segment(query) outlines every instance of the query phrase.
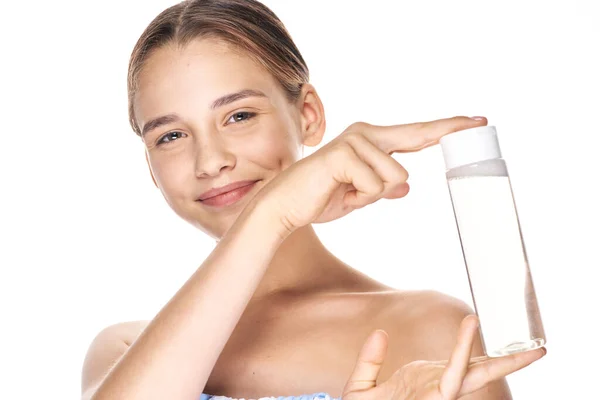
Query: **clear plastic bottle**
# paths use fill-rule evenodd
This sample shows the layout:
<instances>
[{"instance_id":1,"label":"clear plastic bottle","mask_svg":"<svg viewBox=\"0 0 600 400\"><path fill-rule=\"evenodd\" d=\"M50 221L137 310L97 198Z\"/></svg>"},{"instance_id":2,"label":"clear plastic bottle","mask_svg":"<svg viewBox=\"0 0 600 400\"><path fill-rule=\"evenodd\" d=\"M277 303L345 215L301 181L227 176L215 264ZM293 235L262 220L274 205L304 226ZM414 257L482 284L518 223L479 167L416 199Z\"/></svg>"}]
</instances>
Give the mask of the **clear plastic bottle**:
<instances>
[{"instance_id":1,"label":"clear plastic bottle","mask_svg":"<svg viewBox=\"0 0 600 400\"><path fill-rule=\"evenodd\" d=\"M439 140L447 168L446 174L476 312L480 321L480 329L486 354L491 357L497 357L537 348L545 344L546 340L523 240L506 165L501 155L496 129L492 126L483 126L452 133Z\"/></svg>"}]
</instances>

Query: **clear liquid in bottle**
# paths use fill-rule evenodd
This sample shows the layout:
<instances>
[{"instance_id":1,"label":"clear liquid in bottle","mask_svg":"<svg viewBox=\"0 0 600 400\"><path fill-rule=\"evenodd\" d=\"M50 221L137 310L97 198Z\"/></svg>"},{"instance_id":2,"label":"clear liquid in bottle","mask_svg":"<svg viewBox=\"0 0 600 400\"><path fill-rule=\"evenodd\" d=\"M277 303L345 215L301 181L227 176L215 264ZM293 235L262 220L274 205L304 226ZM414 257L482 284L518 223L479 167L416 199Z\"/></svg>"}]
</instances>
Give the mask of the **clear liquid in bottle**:
<instances>
[{"instance_id":1,"label":"clear liquid in bottle","mask_svg":"<svg viewBox=\"0 0 600 400\"><path fill-rule=\"evenodd\" d=\"M546 340L513 195L512 188L505 163L501 156L495 128L484 126L460 131L446 136L440 140L447 168L446 174L475 309L480 321L482 340L486 354L491 357L498 357L538 348L546 344Z\"/></svg>"},{"instance_id":2,"label":"clear liquid in bottle","mask_svg":"<svg viewBox=\"0 0 600 400\"><path fill-rule=\"evenodd\" d=\"M487 356L501 356L542 347L545 343L545 337L527 258L508 176L487 175L449 177L448 182L474 303L480 322L480 329Z\"/></svg>"}]
</instances>

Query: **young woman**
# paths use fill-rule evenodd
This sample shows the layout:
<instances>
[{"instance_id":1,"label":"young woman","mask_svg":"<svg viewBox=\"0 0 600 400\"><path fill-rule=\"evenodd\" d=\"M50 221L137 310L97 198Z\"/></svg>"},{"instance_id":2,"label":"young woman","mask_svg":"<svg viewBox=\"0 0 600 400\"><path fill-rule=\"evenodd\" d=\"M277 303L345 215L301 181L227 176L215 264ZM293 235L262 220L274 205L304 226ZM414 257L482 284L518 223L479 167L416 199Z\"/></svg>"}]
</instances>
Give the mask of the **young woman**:
<instances>
[{"instance_id":1,"label":"young woman","mask_svg":"<svg viewBox=\"0 0 600 400\"><path fill-rule=\"evenodd\" d=\"M218 240L216 248L152 321L125 323L105 328L91 344L83 368L83 399L206 399L224 396L255 399L267 396L298 396L302 399L342 398L346 400L393 399L510 399L504 376L542 357L544 348L499 359L471 358L482 354L476 318L464 303L439 293L394 290L354 270L325 249L310 224L331 221L383 198L400 198L408 194L407 171L389 155L395 152L417 151L436 143L444 134L488 123L484 117L456 117L429 122L383 127L357 122L309 157L301 159L302 147L319 145L325 130L325 114L304 60L278 18L262 4L252 0L196 0L183 2L162 12L143 33L132 54L128 79L130 123L145 145L151 176L171 208L182 218Z\"/></svg>"}]
</instances>

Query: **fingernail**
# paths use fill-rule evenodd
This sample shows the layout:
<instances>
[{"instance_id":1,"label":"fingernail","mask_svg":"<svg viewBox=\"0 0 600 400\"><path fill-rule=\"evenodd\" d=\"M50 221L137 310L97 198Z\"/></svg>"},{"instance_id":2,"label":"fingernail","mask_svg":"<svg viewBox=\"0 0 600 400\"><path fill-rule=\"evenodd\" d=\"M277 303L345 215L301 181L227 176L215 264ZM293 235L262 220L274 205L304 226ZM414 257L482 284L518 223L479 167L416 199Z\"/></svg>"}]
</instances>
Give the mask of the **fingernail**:
<instances>
[{"instance_id":1,"label":"fingernail","mask_svg":"<svg viewBox=\"0 0 600 400\"><path fill-rule=\"evenodd\" d=\"M484 120L485 118L486 117L478 116L472 116L474 117L469 117L472 119L478 121Z\"/></svg>"},{"instance_id":2,"label":"fingernail","mask_svg":"<svg viewBox=\"0 0 600 400\"><path fill-rule=\"evenodd\" d=\"M544 348L542 348L543 352L543 356L545 356L547 354L547 350L544 346Z\"/></svg>"}]
</instances>

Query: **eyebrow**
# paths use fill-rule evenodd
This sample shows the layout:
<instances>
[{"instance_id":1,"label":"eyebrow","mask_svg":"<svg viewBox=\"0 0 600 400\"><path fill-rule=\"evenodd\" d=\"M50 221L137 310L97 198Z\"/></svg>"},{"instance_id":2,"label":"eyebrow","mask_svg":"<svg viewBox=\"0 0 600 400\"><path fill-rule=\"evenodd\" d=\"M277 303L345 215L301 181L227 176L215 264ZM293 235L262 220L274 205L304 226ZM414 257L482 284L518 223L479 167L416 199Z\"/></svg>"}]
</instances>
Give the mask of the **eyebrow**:
<instances>
[{"instance_id":1,"label":"eyebrow","mask_svg":"<svg viewBox=\"0 0 600 400\"><path fill-rule=\"evenodd\" d=\"M145 134L153 130L165 125L180 121L182 119L176 114L169 114L162 116L158 117L147 122L143 127L141 132L141 136L144 137Z\"/></svg>"},{"instance_id":2,"label":"eyebrow","mask_svg":"<svg viewBox=\"0 0 600 400\"><path fill-rule=\"evenodd\" d=\"M267 98L266 94L260 91L251 89L245 89L237 92L225 95L217 99L212 103L210 108L213 110L220 107L224 106L245 98L254 97L262 97ZM176 114L170 114L158 117L147 122L143 127L141 133L142 138L148 132L168 124L180 121L182 119Z\"/></svg>"},{"instance_id":3,"label":"eyebrow","mask_svg":"<svg viewBox=\"0 0 600 400\"><path fill-rule=\"evenodd\" d=\"M215 100L211 106L211 109L215 109L242 99L250 97L268 97L262 92L257 90L249 89L245 89L238 92L225 95Z\"/></svg>"}]
</instances>

